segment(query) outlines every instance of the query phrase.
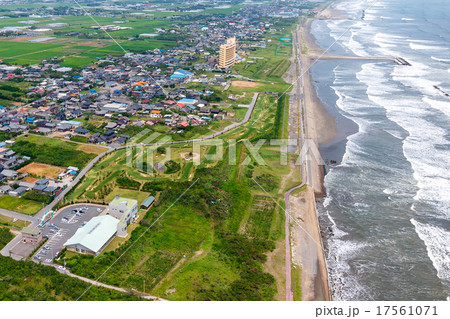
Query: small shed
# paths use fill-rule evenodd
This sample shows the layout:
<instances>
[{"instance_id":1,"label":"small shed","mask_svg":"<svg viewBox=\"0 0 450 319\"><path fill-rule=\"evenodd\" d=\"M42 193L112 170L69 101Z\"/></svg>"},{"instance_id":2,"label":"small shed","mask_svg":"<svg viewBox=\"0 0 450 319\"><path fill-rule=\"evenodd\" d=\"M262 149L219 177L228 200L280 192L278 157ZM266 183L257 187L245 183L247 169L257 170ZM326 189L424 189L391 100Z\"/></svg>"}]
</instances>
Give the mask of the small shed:
<instances>
[{"instance_id":1,"label":"small shed","mask_svg":"<svg viewBox=\"0 0 450 319\"><path fill-rule=\"evenodd\" d=\"M151 196L148 197L144 200L140 206L141 209L148 209L152 207L155 201L155 197Z\"/></svg>"}]
</instances>

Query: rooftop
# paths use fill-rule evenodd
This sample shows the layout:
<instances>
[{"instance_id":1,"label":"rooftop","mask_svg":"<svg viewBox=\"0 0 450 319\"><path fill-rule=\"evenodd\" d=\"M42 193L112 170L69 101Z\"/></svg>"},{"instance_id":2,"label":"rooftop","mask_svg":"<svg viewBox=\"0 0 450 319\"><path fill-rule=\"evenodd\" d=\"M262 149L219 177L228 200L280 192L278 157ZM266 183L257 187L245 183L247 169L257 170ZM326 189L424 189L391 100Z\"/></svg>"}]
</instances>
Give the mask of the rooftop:
<instances>
[{"instance_id":1,"label":"rooftop","mask_svg":"<svg viewBox=\"0 0 450 319\"><path fill-rule=\"evenodd\" d=\"M32 235L39 235L40 231L38 228L29 227L25 227L22 229L22 233Z\"/></svg>"},{"instance_id":2,"label":"rooftop","mask_svg":"<svg viewBox=\"0 0 450 319\"><path fill-rule=\"evenodd\" d=\"M102 216L98 216L94 217L83 227L79 228L76 232L64 245L65 246L74 245L79 244L96 253L98 253L101 249L117 231L117 225L119 222L119 220L109 215Z\"/></svg>"},{"instance_id":3,"label":"rooftop","mask_svg":"<svg viewBox=\"0 0 450 319\"><path fill-rule=\"evenodd\" d=\"M137 200L133 199L126 198L118 196L116 196L110 203L110 205L117 205L125 203L126 204L128 208L132 208L135 205L137 205Z\"/></svg>"}]
</instances>

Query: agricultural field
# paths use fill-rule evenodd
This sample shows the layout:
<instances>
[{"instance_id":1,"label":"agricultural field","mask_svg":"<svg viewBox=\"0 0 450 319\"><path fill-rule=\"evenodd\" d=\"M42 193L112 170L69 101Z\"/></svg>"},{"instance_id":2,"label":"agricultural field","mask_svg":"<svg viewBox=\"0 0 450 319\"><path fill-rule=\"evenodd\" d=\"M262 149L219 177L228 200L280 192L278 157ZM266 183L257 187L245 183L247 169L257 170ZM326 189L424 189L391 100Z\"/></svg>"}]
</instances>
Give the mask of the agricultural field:
<instances>
[{"instance_id":1,"label":"agricultural field","mask_svg":"<svg viewBox=\"0 0 450 319\"><path fill-rule=\"evenodd\" d=\"M14 218L2 215L0 215L0 226L3 226L19 230L20 229L29 225L30 223L31 222L19 220L14 221Z\"/></svg>"},{"instance_id":2,"label":"agricultural field","mask_svg":"<svg viewBox=\"0 0 450 319\"><path fill-rule=\"evenodd\" d=\"M16 83L14 82L10 81L7 83L0 83L0 106L20 106L33 100L26 97L27 88L34 84L27 82L20 82Z\"/></svg>"},{"instance_id":3,"label":"agricultural field","mask_svg":"<svg viewBox=\"0 0 450 319\"><path fill-rule=\"evenodd\" d=\"M90 152L84 152L78 148L84 148L84 144L75 143L59 139L29 134L31 135L19 137L11 147L16 153L30 157L33 162L63 167L74 166L80 169L84 167L88 162L94 158L96 153ZM93 146L97 150L96 146Z\"/></svg>"},{"instance_id":4,"label":"agricultural field","mask_svg":"<svg viewBox=\"0 0 450 319\"><path fill-rule=\"evenodd\" d=\"M42 203L36 201L15 197L5 195L5 196L0 197L0 208L17 212L29 215L33 215L37 213L43 207Z\"/></svg>"},{"instance_id":5,"label":"agricultural field","mask_svg":"<svg viewBox=\"0 0 450 319\"><path fill-rule=\"evenodd\" d=\"M55 39L39 42L28 42L36 38L23 37L19 38L12 38L0 37L0 59L7 63L24 65L40 63L42 59L49 59L56 56L64 60L60 65L77 68L88 65L100 58L104 58L107 54L118 55L123 54L123 50L137 52L141 52L147 50L172 48L177 46L177 41L154 38L137 38L140 33L154 33L156 28L169 28L173 23L165 20L155 20L134 16L129 16L125 19L126 23L119 24L124 27L131 27L132 29L111 32L113 37L119 44L115 43L104 31L92 29L96 24L89 16L66 16L56 20L37 18L38 23L33 25L37 28L49 28L53 30L40 37L55 37ZM11 26L23 26L21 18L0 20L0 27ZM122 20L116 17L100 17L96 16L93 18L102 25L114 24L114 21ZM78 37L65 36L71 32L81 32L82 36ZM59 27L47 26L55 23L66 24Z\"/></svg>"},{"instance_id":6,"label":"agricultural field","mask_svg":"<svg viewBox=\"0 0 450 319\"><path fill-rule=\"evenodd\" d=\"M24 65L40 63L42 59L49 59L56 56L65 60L60 65L76 68L88 65L100 58L104 58L107 54L116 55L122 55L124 51L141 52L157 48L162 49L168 49L178 46L178 40L183 40L182 34L175 37L168 33L159 34L153 38L140 38L138 34L149 33L157 34L157 29L161 28L168 30L175 28L184 28L187 23L204 15L219 14L229 14L244 6L238 5L233 5L226 8L212 8L197 12L167 12L163 11L145 12L146 16L142 15L126 14L119 16L99 16L94 14L90 16L62 16L55 18L33 18L37 23L33 24L33 28L50 28L42 36L34 37L16 37L12 38L0 37L0 59L7 63ZM104 31L93 29L92 26L97 26L97 23L101 25L109 25L114 24L132 29L110 31L111 36L120 44L115 43ZM6 18L0 20L0 28L7 27L23 27L24 18ZM46 4L36 5L29 4L25 5L3 5L2 10L13 10L23 8L34 8L46 6ZM75 7L73 2L62 2L47 4L52 7ZM185 19L174 22L168 19L174 15L185 16ZM28 42L43 37L49 37L56 38L40 42ZM75 36L70 34L74 32L80 32Z\"/></svg>"},{"instance_id":7,"label":"agricultural field","mask_svg":"<svg viewBox=\"0 0 450 319\"><path fill-rule=\"evenodd\" d=\"M54 179L56 179L60 173L64 172L65 168L63 167L59 167L46 164L39 163L33 162L19 169L18 172L23 173L27 173L34 176L40 177L44 177Z\"/></svg>"}]
</instances>

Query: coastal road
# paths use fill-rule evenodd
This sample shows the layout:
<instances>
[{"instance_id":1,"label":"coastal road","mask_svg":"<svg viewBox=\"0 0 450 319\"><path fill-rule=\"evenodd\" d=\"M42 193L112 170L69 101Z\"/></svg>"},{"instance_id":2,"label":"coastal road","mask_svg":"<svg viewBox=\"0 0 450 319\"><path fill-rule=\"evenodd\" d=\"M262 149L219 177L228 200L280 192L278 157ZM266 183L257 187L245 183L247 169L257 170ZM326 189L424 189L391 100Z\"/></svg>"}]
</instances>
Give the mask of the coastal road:
<instances>
[{"instance_id":1,"label":"coastal road","mask_svg":"<svg viewBox=\"0 0 450 319\"><path fill-rule=\"evenodd\" d=\"M308 113L307 106L309 99L306 99L305 93L309 93L310 87L305 88L305 82L309 80L309 70L304 70L303 59L299 37L299 29L293 36L294 47L297 52L294 60L297 73L296 81L293 83L294 87L292 92L298 109L299 119L299 129L300 133L298 137L300 148L301 163L300 168L303 183L290 189L284 194L285 210L286 254L285 258L286 284L286 300L293 300L292 287L292 263L302 265L302 278L301 283L303 291L303 297L307 300L329 300L326 267L318 267L324 263L321 259L325 257L320 254L322 247L318 225L314 196L315 176L314 172L319 166L311 163L314 150L307 147L311 137L308 122ZM304 203L297 198L292 198L292 193L304 186L308 186L307 192L310 196ZM291 234L289 221L295 222L302 230L295 228ZM290 245L291 235L293 245ZM294 206L291 207L291 199Z\"/></svg>"}]
</instances>

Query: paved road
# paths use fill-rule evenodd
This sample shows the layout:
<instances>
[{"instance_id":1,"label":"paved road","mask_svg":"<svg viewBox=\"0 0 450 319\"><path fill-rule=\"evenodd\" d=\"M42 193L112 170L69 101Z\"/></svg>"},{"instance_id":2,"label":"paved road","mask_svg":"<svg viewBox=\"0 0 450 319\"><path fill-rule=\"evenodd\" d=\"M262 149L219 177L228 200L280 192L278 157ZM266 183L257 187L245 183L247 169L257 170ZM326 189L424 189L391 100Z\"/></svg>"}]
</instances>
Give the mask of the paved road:
<instances>
[{"instance_id":1,"label":"paved road","mask_svg":"<svg viewBox=\"0 0 450 319\"><path fill-rule=\"evenodd\" d=\"M2 215L13 218L16 218L23 221L27 221L32 223L35 221L35 217L33 216L28 215L12 211L3 209L0 208L0 215Z\"/></svg>"},{"instance_id":2,"label":"paved road","mask_svg":"<svg viewBox=\"0 0 450 319\"><path fill-rule=\"evenodd\" d=\"M293 301L292 284L292 278L291 271L292 273L291 258L290 231L289 223L290 221L290 204L289 200L291 193L305 185L305 182L303 182L299 185L294 187L289 190L284 194L285 208L285 262L286 284L286 301ZM298 77L294 85L293 91L295 91L298 108L298 114L300 118L300 136L298 136L300 145L300 148L303 144L304 138L303 126L302 111L304 111L303 104L301 101L302 91L302 82L303 78L302 75L301 60L298 56L301 54L300 41L298 41L296 32L294 35L293 40L297 45L297 55L295 60L296 64L296 69ZM302 180L304 175L301 171ZM302 170L303 164L300 169ZM292 129L296 129L293 126Z\"/></svg>"},{"instance_id":3,"label":"paved road","mask_svg":"<svg viewBox=\"0 0 450 319\"><path fill-rule=\"evenodd\" d=\"M309 70L304 70L302 60L302 50L300 41L298 41L298 37L299 31L296 31L293 39L297 39L296 44L297 51L296 62L297 66L298 78L295 87L298 98L298 103L299 111L302 116L300 116L300 142L301 148L305 144L305 140L309 139L308 118L306 109L306 105L304 97L304 73L309 72ZM313 182L312 177L312 173L311 160L307 160L307 166L302 161L302 180L311 187ZM307 148L305 156L311 158L310 150ZM296 30L300 30L300 25L298 25Z\"/></svg>"}]
</instances>

